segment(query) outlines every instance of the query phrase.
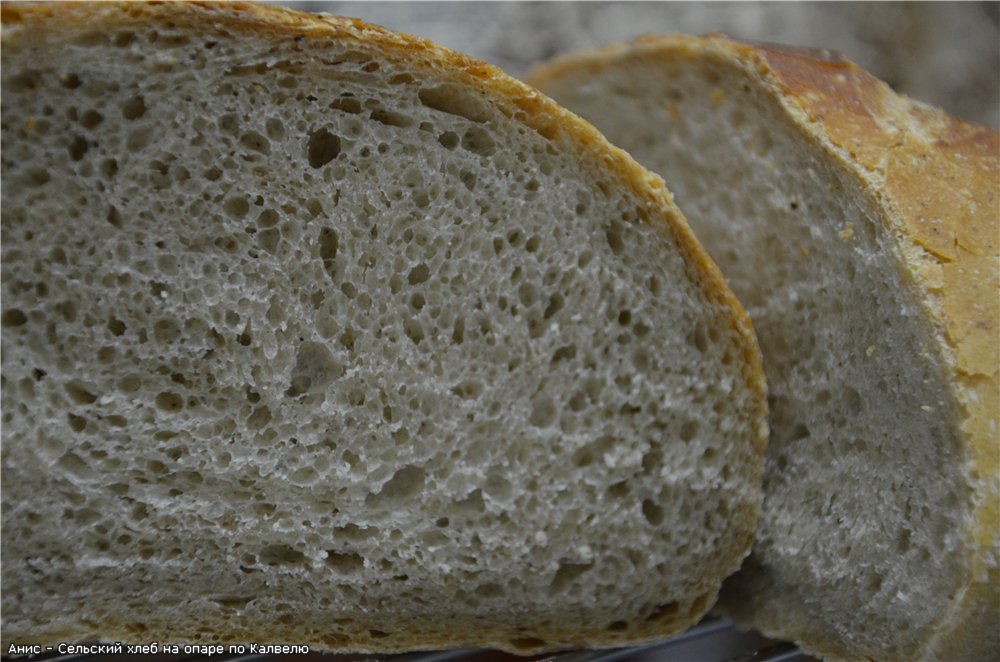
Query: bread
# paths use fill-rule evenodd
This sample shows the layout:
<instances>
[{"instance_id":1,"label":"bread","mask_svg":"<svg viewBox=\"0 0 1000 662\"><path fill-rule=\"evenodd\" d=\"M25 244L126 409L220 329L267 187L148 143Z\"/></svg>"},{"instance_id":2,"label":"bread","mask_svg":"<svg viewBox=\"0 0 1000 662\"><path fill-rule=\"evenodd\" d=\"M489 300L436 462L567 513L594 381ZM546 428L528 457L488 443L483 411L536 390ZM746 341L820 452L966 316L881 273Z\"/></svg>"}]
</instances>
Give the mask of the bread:
<instances>
[{"instance_id":1,"label":"bread","mask_svg":"<svg viewBox=\"0 0 1000 662\"><path fill-rule=\"evenodd\" d=\"M522 653L569 647L617 645L670 635L696 620L714 603L720 585L748 553L760 506L766 419L763 372L750 323L661 183L575 116L496 69L420 40L354 21L241 4L111 4L3 6L3 639L5 644L80 640L300 644L331 650L389 651L485 645Z\"/></svg>"},{"instance_id":2,"label":"bread","mask_svg":"<svg viewBox=\"0 0 1000 662\"><path fill-rule=\"evenodd\" d=\"M893 93L888 87L834 53L739 43L724 37L668 36L567 56L538 68L531 80L667 180L695 230L755 322L768 375L771 435L765 471L765 503L754 549L742 571L725 586L721 605L740 622L800 643L805 650L830 658L889 660L942 659L998 659L998 589L998 357L998 135Z\"/></svg>"}]
</instances>

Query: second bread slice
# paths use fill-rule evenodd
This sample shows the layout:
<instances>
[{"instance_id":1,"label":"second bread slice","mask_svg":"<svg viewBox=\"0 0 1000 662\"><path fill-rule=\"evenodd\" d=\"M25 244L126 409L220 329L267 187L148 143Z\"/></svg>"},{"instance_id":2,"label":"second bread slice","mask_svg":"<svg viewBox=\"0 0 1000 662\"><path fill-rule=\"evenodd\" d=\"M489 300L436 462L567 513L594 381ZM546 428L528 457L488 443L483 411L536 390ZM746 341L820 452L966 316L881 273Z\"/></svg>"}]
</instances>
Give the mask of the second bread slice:
<instances>
[{"instance_id":1,"label":"second bread slice","mask_svg":"<svg viewBox=\"0 0 1000 662\"><path fill-rule=\"evenodd\" d=\"M997 134L902 97L835 53L742 44L727 39L668 36L566 57L537 71L535 82L670 181L697 234L718 261L755 322L768 372L771 421L763 516L752 556L724 592L726 609L743 622L837 659L997 659L998 654L1000 495L998 444L998 160L1000 144Z\"/></svg>"}]
</instances>

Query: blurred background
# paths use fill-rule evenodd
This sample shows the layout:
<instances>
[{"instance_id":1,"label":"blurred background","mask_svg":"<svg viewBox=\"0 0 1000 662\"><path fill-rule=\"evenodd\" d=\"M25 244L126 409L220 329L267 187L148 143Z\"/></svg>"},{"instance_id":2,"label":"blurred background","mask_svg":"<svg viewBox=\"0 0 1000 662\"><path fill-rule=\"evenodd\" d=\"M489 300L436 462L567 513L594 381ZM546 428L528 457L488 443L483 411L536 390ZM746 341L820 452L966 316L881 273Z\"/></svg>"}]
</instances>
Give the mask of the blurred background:
<instances>
[{"instance_id":1,"label":"blurred background","mask_svg":"<svg viewBox=\"0 0 1000 662\"><path fill-rule=\"evenodd\" d=\"M998 128L1000 121L1000 2L363 2L274 2L303 11L323 12L352 17L425 38L499 66L518 78L535 62L567 50L586 48L629 39L641 34L678 32L696 34L718 31L740 38L838 50L900 91L912 97L942 107L960 117Z\"/></svg>"}]
</instances>

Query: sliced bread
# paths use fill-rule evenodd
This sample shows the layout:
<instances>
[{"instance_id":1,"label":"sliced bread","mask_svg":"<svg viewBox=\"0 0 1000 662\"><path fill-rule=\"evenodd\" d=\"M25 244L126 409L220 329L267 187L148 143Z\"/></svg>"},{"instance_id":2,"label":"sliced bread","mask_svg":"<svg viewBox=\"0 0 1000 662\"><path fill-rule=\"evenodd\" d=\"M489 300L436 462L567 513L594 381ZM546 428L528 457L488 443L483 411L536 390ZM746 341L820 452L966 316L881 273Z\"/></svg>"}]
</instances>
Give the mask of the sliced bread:
<instances>
[{"instance_id":1,"label":"sliced bread","mask_svg":"<svg viewBox=\"0 0 1000 662\"><path fill-rule=\"evenodd\" d=\"M739 43L724 37L668 36L566 56L535 70L533 82L669 181L694 229L749 312L759 336L768 374L771 436L765 473L765 505L754 550L745 567L724 589L723 607L741 622L830 658L983 660L1000 658L998 551L1000 492L1000 447L998 443L998 135L893 93L887 86L834 53Z\"/></svg>"},{"instance_id":2,"label":"sliced bread","mask_svg":"<svg viewBox=\"0 0 1000 662\"><path fill-rule=\"evenodd\" d=\"M2 128L3 644L90 640L174 643L294 643L335 650L391 651L458 646L491 646L518 652L622 644L670 635L695 621L713 604L722 581L748 553L760 506L767 415L762 368L750 323L661 183L573 115L496 69L425 42L354 21L241 4L81 4L3 5Z\"/></svg>"}]
</instances>

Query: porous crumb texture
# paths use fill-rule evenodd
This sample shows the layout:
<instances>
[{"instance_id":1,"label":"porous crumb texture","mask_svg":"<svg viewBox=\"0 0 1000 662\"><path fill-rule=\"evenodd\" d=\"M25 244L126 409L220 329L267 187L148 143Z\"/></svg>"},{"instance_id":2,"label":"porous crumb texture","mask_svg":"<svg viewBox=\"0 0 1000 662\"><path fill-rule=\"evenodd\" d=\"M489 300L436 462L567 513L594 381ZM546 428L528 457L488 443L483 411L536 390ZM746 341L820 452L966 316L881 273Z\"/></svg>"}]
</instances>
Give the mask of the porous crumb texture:
<instances>
[{"instance_id":1,"label":"porous crumb texture","mask_svg":"<svg viewBox=\"0 0 1000 662\"><path fill-rule=\"evenodd\" d=\"M734 578L729 608L748 622L763 624L824 654L870 659L915 659L926 638L964 589L965 529L974 498L954 390L948 385L940 350L881 211L856 178L790 121L785 110L752 69L708 48L693 56L681 42L672 50L667 41L657 52L596 56L541 72L538 84L558 101L590 121L643 164L666 178L695 230L751 316L759 336L768 378L771 434L765 473L765 503L756 543L745 570Z\"/></svg>"},{"instance_id":2,"label":"porous crumb texture","mask_svg":"<svg viewBox=\"0 0 1000 662\"><path fill-rule=\"evenodd\" d=\"M491 69L479 81L426 44L334 21L317 35L250 12L241 24L221 8L103 8L5 25L3 44L3 391L3 640L286 641L333 649L382 650L482 644L520 651L636 641L673 632L702 615L749 548L759 503L765 408L754 343L717 277L666 204L606 165L600 138L535 130L508 96L490 90Z\"/></svg>"}]
</instances>

